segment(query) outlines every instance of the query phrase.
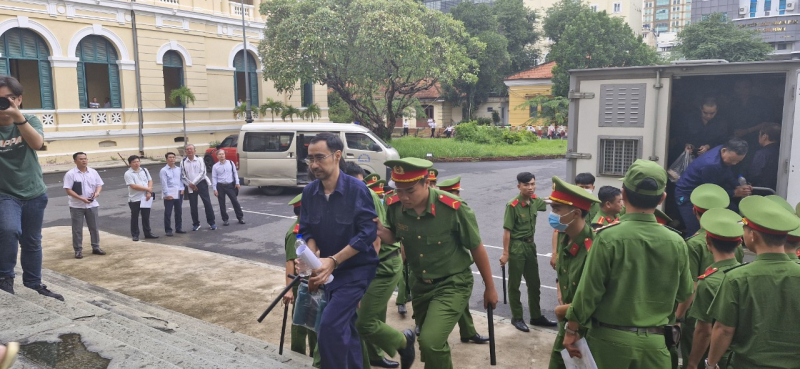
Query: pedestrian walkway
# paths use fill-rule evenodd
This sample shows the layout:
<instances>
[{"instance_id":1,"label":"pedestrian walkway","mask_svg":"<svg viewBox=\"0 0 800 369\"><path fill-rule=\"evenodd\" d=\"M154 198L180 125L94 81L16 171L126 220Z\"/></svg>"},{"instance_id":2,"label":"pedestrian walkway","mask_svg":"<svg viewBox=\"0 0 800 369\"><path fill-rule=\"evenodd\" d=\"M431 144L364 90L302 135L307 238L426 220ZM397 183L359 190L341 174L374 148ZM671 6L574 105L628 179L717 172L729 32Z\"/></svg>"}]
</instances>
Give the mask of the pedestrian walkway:
<instances>
[{"instance_id":1,"label":"pedestrian walkway","mask_svg":"<svg viewBox=\"0 0 800 369\"><path fill-rule=\"evenodd\" d=\"M275 352L279 341L282 309L275 309L261 325L255 320L284 287L284 269L270 265L189 248L144 242L131 242L128 238L101 232L102 247L109 255L101 256L88 254L81 260L74 260L69 227L51 227L43 230L44 267L61 274L87 282L83 290L94 290L93 285L119 293L113 293L115 304L123 306L136 299L222 327L226 330L267 342L264 347ZM519 333L506 319L495 319L498 368L547 368L555 331L535 328L528 334ZM457 327L448 339L453 353L454 368L489 368L489 344L481 345L460 343ZM400 329L413 328L411 303L406 319L397 314L394 299L390 299L386 323ZM72 293L59 287L63 280L57 274L46 272L42 280L56 292L68 292L65 297L70 302ZM486 315L482 312L473 311L475 324L481 334L488 334ZM287 328L285 351L289 351L290 333ZM310 361L296 364L304 368ZM284 250L265 250L264 252L282 252ZM134 298L124 298L120 293ZM413 367L422 367L421 362Z\"/></svg>"},{"instance_id":2,"label":"pedestrian walkway","mask_svg":"<svg viewBox=\"0 0 800 369\"><path fill-rule=\"evenodd\" d=\"M90 155L89 158L89 167L96 169L113 168L128 167L127 163L123 161L123 159L100 161ZM53 173L63 173L75 168L75 164L71 162L70 163L54 164L47 164L41 165L44 174ZM146 158L142 158L140 161L142 166L146 166L160 163L164 164L165 160L154 160ZM182 158L183 157L178 157L178 163Z\"/></svg>"}]
</instances>

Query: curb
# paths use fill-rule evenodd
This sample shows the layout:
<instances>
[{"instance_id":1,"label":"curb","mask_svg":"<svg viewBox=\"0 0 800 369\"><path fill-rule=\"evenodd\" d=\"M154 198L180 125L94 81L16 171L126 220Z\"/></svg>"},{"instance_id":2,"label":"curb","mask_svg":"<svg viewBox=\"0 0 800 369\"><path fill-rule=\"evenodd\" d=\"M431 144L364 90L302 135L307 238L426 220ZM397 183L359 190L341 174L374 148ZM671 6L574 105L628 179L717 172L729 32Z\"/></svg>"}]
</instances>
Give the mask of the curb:
<instances>
[{"instance_id":1,"label":"curb","mask_svg":"<svg viewBox=\"0 0 800 369\"><path fill-rule=\"evenodd\" d=\"M502 161L513 161L536 160L557 159L561 159L565 158L565 155L541 155L527 156L509 157L505 156L499 157L486 157L480 158L466 157L444 158L432 158L431 162L479 162Z\"/></svg>"}]
</instances>

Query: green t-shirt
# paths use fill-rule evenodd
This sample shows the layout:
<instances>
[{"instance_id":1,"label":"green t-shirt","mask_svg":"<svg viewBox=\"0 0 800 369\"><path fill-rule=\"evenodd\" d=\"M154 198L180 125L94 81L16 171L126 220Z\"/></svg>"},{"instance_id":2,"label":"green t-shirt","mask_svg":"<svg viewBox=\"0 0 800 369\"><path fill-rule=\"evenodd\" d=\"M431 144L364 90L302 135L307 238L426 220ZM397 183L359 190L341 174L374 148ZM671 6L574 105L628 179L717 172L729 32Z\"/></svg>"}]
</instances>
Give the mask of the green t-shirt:
<instances>
[{"instance_id":1,"label":"green t-shirt","mask_svg":"<svg viewBox=\"0 0 800 369\"><path fill-rule=\"evenodd\" d=\"M511 240L519 240L528 238L532 238L535 232L536 221L538 213L546 210L546 204L543 200L538 198L534 194L534 197L526 199L519 195L507 203L504 217L503 228L510 231Z\"/></svg>"},{"instance_id":2,"label":"green t-shirt","mask_svg":"<svg viewBox=\"0 0 800 369\"><path fill-rule=\"evenodd\" d=\"M0 194L11 196L23 200L29 200L37 197L45 193L47 189L43 180L41 167L38 161L38 155L23 139L17 126L12 124L8 126L0 126L0 174ZM35 116L24 114L31 126L40 134L44 136L41 122Z\"/></svg>"}]
</instances>

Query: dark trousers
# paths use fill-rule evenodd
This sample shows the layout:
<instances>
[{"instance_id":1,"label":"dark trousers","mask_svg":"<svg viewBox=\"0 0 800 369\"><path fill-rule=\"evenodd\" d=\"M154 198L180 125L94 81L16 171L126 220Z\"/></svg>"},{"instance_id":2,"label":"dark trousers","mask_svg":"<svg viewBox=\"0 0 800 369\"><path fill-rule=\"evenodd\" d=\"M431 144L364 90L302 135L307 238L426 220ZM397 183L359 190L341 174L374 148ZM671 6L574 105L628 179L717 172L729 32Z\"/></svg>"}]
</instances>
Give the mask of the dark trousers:
<instances>
[{"instance_id":1,"label":"dark trousers","mask_svg":"<svg viewBox=\"0 0 800 369\"><path fill-rule=\"evenodd\" d=\"M141 201L137 201L135 202L128 202L129 207L131 211L131 222L130 220L131 235L134 237L139 237L140 233L138 223L139 217L140 212L141 216L142 227L145 235L152 235L150 224L150 208L140 208Z\"/></svg>"},{"instance_id":2,"label":"dark trousers","mask_svg":"<svg viewBox=\"0 0 800 369\"><path fill-rule=\"evenodd\" d=\"M166 233L172 233L171 220L173 208L175 213L175 231L182 231L182 197L178 195L178 197L171 200L163 200L165 209L164 214L164 225Z\"/></svg>"},{"instance_id":3,"label":"dark trousers","mask_svg":"<svg viewBox=\"0 0 800 369\"><path fill-rule=\"evenodd\" d=\"M431 136L429 137L434 138L434 136L436 128L431 128Z\"/></svg>"},{"instance_id":4,"label":"dark trousers","mask_svg":"<svg viewBox=\"0 0 800 369\"><path fill-rule=\"evenodd\" d=\"M229 217L227 213L226 204L226 196L230 199L232 206L233 204L234 211L238 220L243 220L243 213L239 204L237 196L237 191L234 183L224 184L219 182L217 185L218 196L218 200L221 214L223 221L228 221Z\"/></svg>"},{"instance_id":5,"label":"dark trousers","mask_svg":"<svg viewBox=\"0 0 800 369\"><path fill-rule=\"evenodd\" d=\"M403 128L403 132L402 134L403 136L407 136L409 133L409 128L405 127L407 128Z\"/></svg>"},{"instance_id":6,"label":"dark trousers","mask_svg":"<svg viewBox=\"0 0 800 369\"><path fill-rule=\"evenodd\" d=\"M362 369L363 365L362 348L359 335L356 328L357 307L371 281L367 280L357 280L335 288L331 292L329 288L325 293L328 302L321 317L317 342L320 355L322 368L339 368Z\"/></svg>"},{"instance_id":7,"label":"dark trousers","mask_svg":"<svg viewBox=\"0 0 800 369\"><path fill-rule=\"evenodd\" d=\"M197 191L190 192L188 195L190 204L190 209L193 225L195 227L200 225L198 210L198 194L203 203L206 218L209 225L215 225L215 217L210 199L207 181L201 181L197 186Z\"/></svg>"},{"instance_id":8,"label":"dark trousers","mask_svg":"<svg viewBox=\"0 0 800 369\"><path fill-rule=\"evenodd\" d=\"M676 199L676 204L677 202L679 212L683 221L685 228L685 236L688 237L693 235L699 230L700 226L699 222L696 216L693 211L693 205L689 199L685 199L681 204L681 199Z\"/></svg>"}]
</instances>

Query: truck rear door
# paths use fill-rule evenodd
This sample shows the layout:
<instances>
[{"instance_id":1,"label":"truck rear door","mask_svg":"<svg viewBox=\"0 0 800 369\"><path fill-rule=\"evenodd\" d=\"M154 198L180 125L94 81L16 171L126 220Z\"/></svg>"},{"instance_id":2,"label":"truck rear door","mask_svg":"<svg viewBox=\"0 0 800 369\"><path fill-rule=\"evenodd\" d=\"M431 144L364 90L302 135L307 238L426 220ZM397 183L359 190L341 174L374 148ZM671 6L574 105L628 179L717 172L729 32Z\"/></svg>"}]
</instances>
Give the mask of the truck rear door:
<instances>
[{"instance_id":1,"label":"truck rear door","mask_svg":"<svg viewBox=\"0 0 800 369\"><path fill-rule=\"evenodd\" d=\"M783 143L781 147L781 163L778 174L778 194L786 194L786 199L790 204L795 205L800 201L800 161L800 68L796 68L788 73L786 86L787 92L784 105L784 121L781 142Z\"/></svg>"}]
</instances>

